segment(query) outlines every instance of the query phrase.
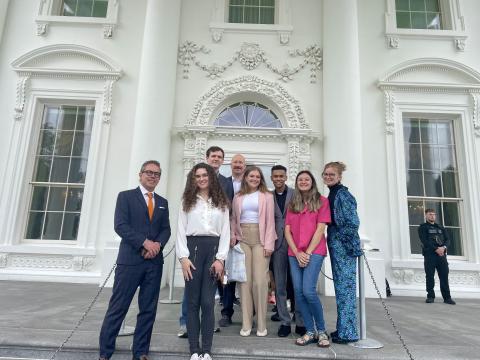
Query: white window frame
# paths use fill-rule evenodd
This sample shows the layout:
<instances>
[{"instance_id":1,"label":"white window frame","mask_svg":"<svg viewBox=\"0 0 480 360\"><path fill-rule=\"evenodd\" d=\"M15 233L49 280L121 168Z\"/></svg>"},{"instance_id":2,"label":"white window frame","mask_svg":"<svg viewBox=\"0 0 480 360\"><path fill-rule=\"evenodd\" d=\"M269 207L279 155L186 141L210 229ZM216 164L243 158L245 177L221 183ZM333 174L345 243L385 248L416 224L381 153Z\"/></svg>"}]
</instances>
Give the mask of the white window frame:
<instances>
[{"instance_id":1,"label":"white window frame","mask_svg":"<svg viewBox=\"0 0 480 360\"><path fill-rule=\"evenodd\" d=\"M118 20L119 0L108 0L107 16L103 18L95 17L86 17L68 16L54 15L57 11L60 4L61 0L39 0L39 12L35 19L36 25L37 35L42 36L46 36L48 33L49 27L53 25L70 24L74 24L96 26L102 28L103 36L105 39L109 39L113 37L114 28L117 24Z\"/></svg>"},{"instance_id":2,"label":"white window frame","mask_svg":"<svg viewBox=\"0 0 480 360\"><path fill-rule=\"evenodd\" d=\"M480 109L480 73L460 63L444 59L414 59L398 65L380 79L378 86L383 91L385 103L385 113L387 172L390 216L389 220L390 232L391 262L394 287L402 284L398 289L411 289L415 291L424 291L425 281L422 256L411 254L410 245L405 160L404 155L403 114L418 114L424 117L445 117L454 120L459 171L459 184L462 200L460 210L464 256L450 256L451 283L453 287L458 286L464 288L464 279L479 271L480 247L474 239L480 237L480 226L477 220L480 216L480 205L478 201L478 194L480 190L480 123L479 119ZM438 82L431 81L438 78Z\"/></svg>"},{"instance_id":3,"label":"white window frame","mask_svg":"<svg viewBox=\"0 0 480 360\"><path fill-rule=\"evenodd\" d=\"M281 45L288 45L293 29L291 16L292 0L275 0L275 24L254 24L232 23L228 23L229 0L214 0L214 9L212 19L209 25L211 36L214 42L221 42L224 33L267 33L276 34L278 37Z\"/></svg>"},{"instance_id":4,"label":"white window frame","mask_svg":"<svg viewBox=\"0 0 480 360\"><path fill-rule=\"evenodd\" d=\"M388 48L395 49L400 48L400 40L418 39L439 40L443 40L452 41L454 46L457 51L464 51L465 49L467 36L465 32L465 24L459 0L439 0L439 3L442 15L442 22L445 28L440 30L432 29L411 29L397 28L395 0L386 0L385 27L385 35Z\"/></svg>"},{"instance_id":5,"label":"white window frame","mask_svg":"<svg viewBox=\"0 0 480 360\"><path fill-rule=\"evenodd\" d=\"M0 247L1 269L0 273L21 274L24 269L45 269L71 273L77 272L76 276L85 276L94 262L97 250L101 197L103 180L109 142L113 85L122 76L122 71L118 65L106 56L93 49L76 45L49 45L26 53L12 62L13 69L18 75L17 88L11 90L16 92L16 103L10 144L5 171L6 175L0 195L2 202L0 206ZM45 104L93 104L95 107L80 224L77 241L45 241L39 240L29 241L24 239L32 188L30 184L35 160L34 156L38 140L39 122Z\"/></svg>"}]
</instances>

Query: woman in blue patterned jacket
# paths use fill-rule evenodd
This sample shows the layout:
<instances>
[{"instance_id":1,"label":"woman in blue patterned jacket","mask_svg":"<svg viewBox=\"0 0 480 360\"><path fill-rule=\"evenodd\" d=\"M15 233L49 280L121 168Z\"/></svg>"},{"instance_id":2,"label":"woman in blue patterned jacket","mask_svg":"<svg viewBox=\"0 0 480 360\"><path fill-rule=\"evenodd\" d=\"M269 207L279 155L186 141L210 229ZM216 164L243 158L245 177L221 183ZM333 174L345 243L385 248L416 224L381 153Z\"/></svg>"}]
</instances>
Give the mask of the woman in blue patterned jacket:
<instances>
[{"instance_id":1,"label":"woman in blue patterned jacket","mask_svg":"<svg viewBox=\"0 0 480 360\"><path fill-rule=\"evenodd\" d=\"M332 268L337 307L337 330L331 333L331 340L336 343L346 343L358 341L357 316L356 304L357 258L363 254L358 233L359 223L356 200L345 186L341 184L342 174L346 169L345 163L337 162L330 162L324 166L323 177L324 183L328 186L330 191L328 197L331 210L331 223L327 229L327 241Z\"/></svg>"}]
</instances>

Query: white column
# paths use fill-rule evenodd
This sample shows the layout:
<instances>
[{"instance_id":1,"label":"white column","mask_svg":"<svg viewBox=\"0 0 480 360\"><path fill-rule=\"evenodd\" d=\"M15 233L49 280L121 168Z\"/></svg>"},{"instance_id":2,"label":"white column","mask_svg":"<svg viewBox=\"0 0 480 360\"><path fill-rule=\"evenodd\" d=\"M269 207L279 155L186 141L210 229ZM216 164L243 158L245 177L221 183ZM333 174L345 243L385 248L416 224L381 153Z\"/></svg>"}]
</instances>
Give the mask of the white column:
<instances>
[{"instance_id":1,"label":"white column","mask_svg":"<svg viewBox=\"0 0 480 360\"><path fill-rule=\"evenodd\" d=\"M7 12L8 10L9 0L3 0L1 1L0 2L0 45L2 42L2 37L5 26Z\"/></svg>"},{"instance_id":2,"label":"white column","mask_svg":"<svg viewBox=\"0 0 480 360\"><path fill-rule=\"evenodd\" d=\"M140 166L143 161L152 159L160 161L163 175L156 192L165 194L167 189L168 169L170 154L170 134L173 118L175 95L177 56L179 33L181 0L147 0L138 89L130 163L130 185L138 185L138 174Z\"/></svg>"},{"instance_id":3,"label":"white column","mask_svg":"<svg viewBox=\"0 0 480 360\"><path fill-rule=\"evenodd\" d=\"M323 0L323 85L324 158L325 162L336 161L341 161L347 164L347 170L344 175L344 182L351 190L357 199L360 213L362 214L364 185L363 183L362 126L360 96L360 80L358 34L357 1L347 0Z\"/></svg>"}]
</instances>

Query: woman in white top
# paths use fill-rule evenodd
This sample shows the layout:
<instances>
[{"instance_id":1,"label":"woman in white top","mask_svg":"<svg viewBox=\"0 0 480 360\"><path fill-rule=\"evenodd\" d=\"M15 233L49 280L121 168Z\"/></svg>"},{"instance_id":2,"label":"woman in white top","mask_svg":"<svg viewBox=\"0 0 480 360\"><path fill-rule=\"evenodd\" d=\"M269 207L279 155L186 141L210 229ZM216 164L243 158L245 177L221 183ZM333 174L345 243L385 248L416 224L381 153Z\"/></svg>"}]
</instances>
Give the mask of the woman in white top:
<instances>
[{"instance_id":1,"label":"woman in white top","mask_svg":"<svg viewBox=\"0 0 480 360\"><path fill-rule=\"evenodd\" d=\"M274 202L273 195L269 192L261 169L255 166L248 166L245 172L240 190L234 198L232 206L232 214L231 225L232 229L231 246L240 241L242 249L245 253L245 263L247 278L246 282L241 283L242 328L240 332L240 336L249 336L252 328L253 312L254 307L257 318L257 336L267 336L266 322L269 262L277 237L275 229L274 212Z\"/></svg>"},{"instance_id":2,"label":"woman in white top","mask_svg":"<svg viewBox=\"0 0 480 360\"><path fill-rule=\"evenodd\" d=\"M182 207L179 212L176 247L176 252L182 266L182 270L185 281L185 290L188 303L187 320L187 329L191 355L191 360L203 359L211 360L211 351L214 327L214 305L217 280L223 276L224 262L228 254L230 239L229 210L229 202L223 191L212 167L203 162L194 166L188 175L182 199ZM200 326L202 335L202 346L200 347L199 340ZM199 316L200 308L202 313L200 322Z\"/></svg>"}]
</instances>

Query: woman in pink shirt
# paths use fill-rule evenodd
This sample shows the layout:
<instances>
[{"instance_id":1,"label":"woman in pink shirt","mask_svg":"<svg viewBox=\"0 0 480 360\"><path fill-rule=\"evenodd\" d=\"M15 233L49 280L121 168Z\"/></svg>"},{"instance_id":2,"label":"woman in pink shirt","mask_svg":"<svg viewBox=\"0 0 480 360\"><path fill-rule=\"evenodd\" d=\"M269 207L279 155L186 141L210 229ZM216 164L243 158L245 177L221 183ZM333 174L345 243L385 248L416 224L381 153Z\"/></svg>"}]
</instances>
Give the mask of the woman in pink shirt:
<instances>
[{"instance_id":1,"label":"woman in pink shirt","mask_svg":"<svg viewBox=\"0 0 480 360\"><path fill-rule=\"evenodd\" d=\"M240 190L233 199L232 208L231 229L232 233L231 240L232 246L239 241L242 249L245 253L245 262L247 281L240 284L241 297L242 323L241 336L249 336L251 332L254 306L257 317L257 336L267 336L266 321L268 286L268 274L270 257L274 249L275 241L277 237L275 228L273 195L268 190L261 169L255 166L248 166L245 172Z\"/></svg>"},{"instance_id":2,"label":"woman in pink shirt","mask_svg":"<svg viewBox=\"0 0 480 360\"><path fill-rule=\"evenodd\" d=\"M324 233L326 224L330 223L331 216L328 200L319 193L314 176L310 171L302 170L296 177L294 194L288 208L285 223L285 237L289 246L288 252L296 303L303 317L305 326L307 331L304 335L296 340L296 344L302 346L315 342L321 347L326 347L330 345L326 331L322 305L316 290L319 275L324 259L327 254L326 241Z\"/></svg>"}]
</instances>

